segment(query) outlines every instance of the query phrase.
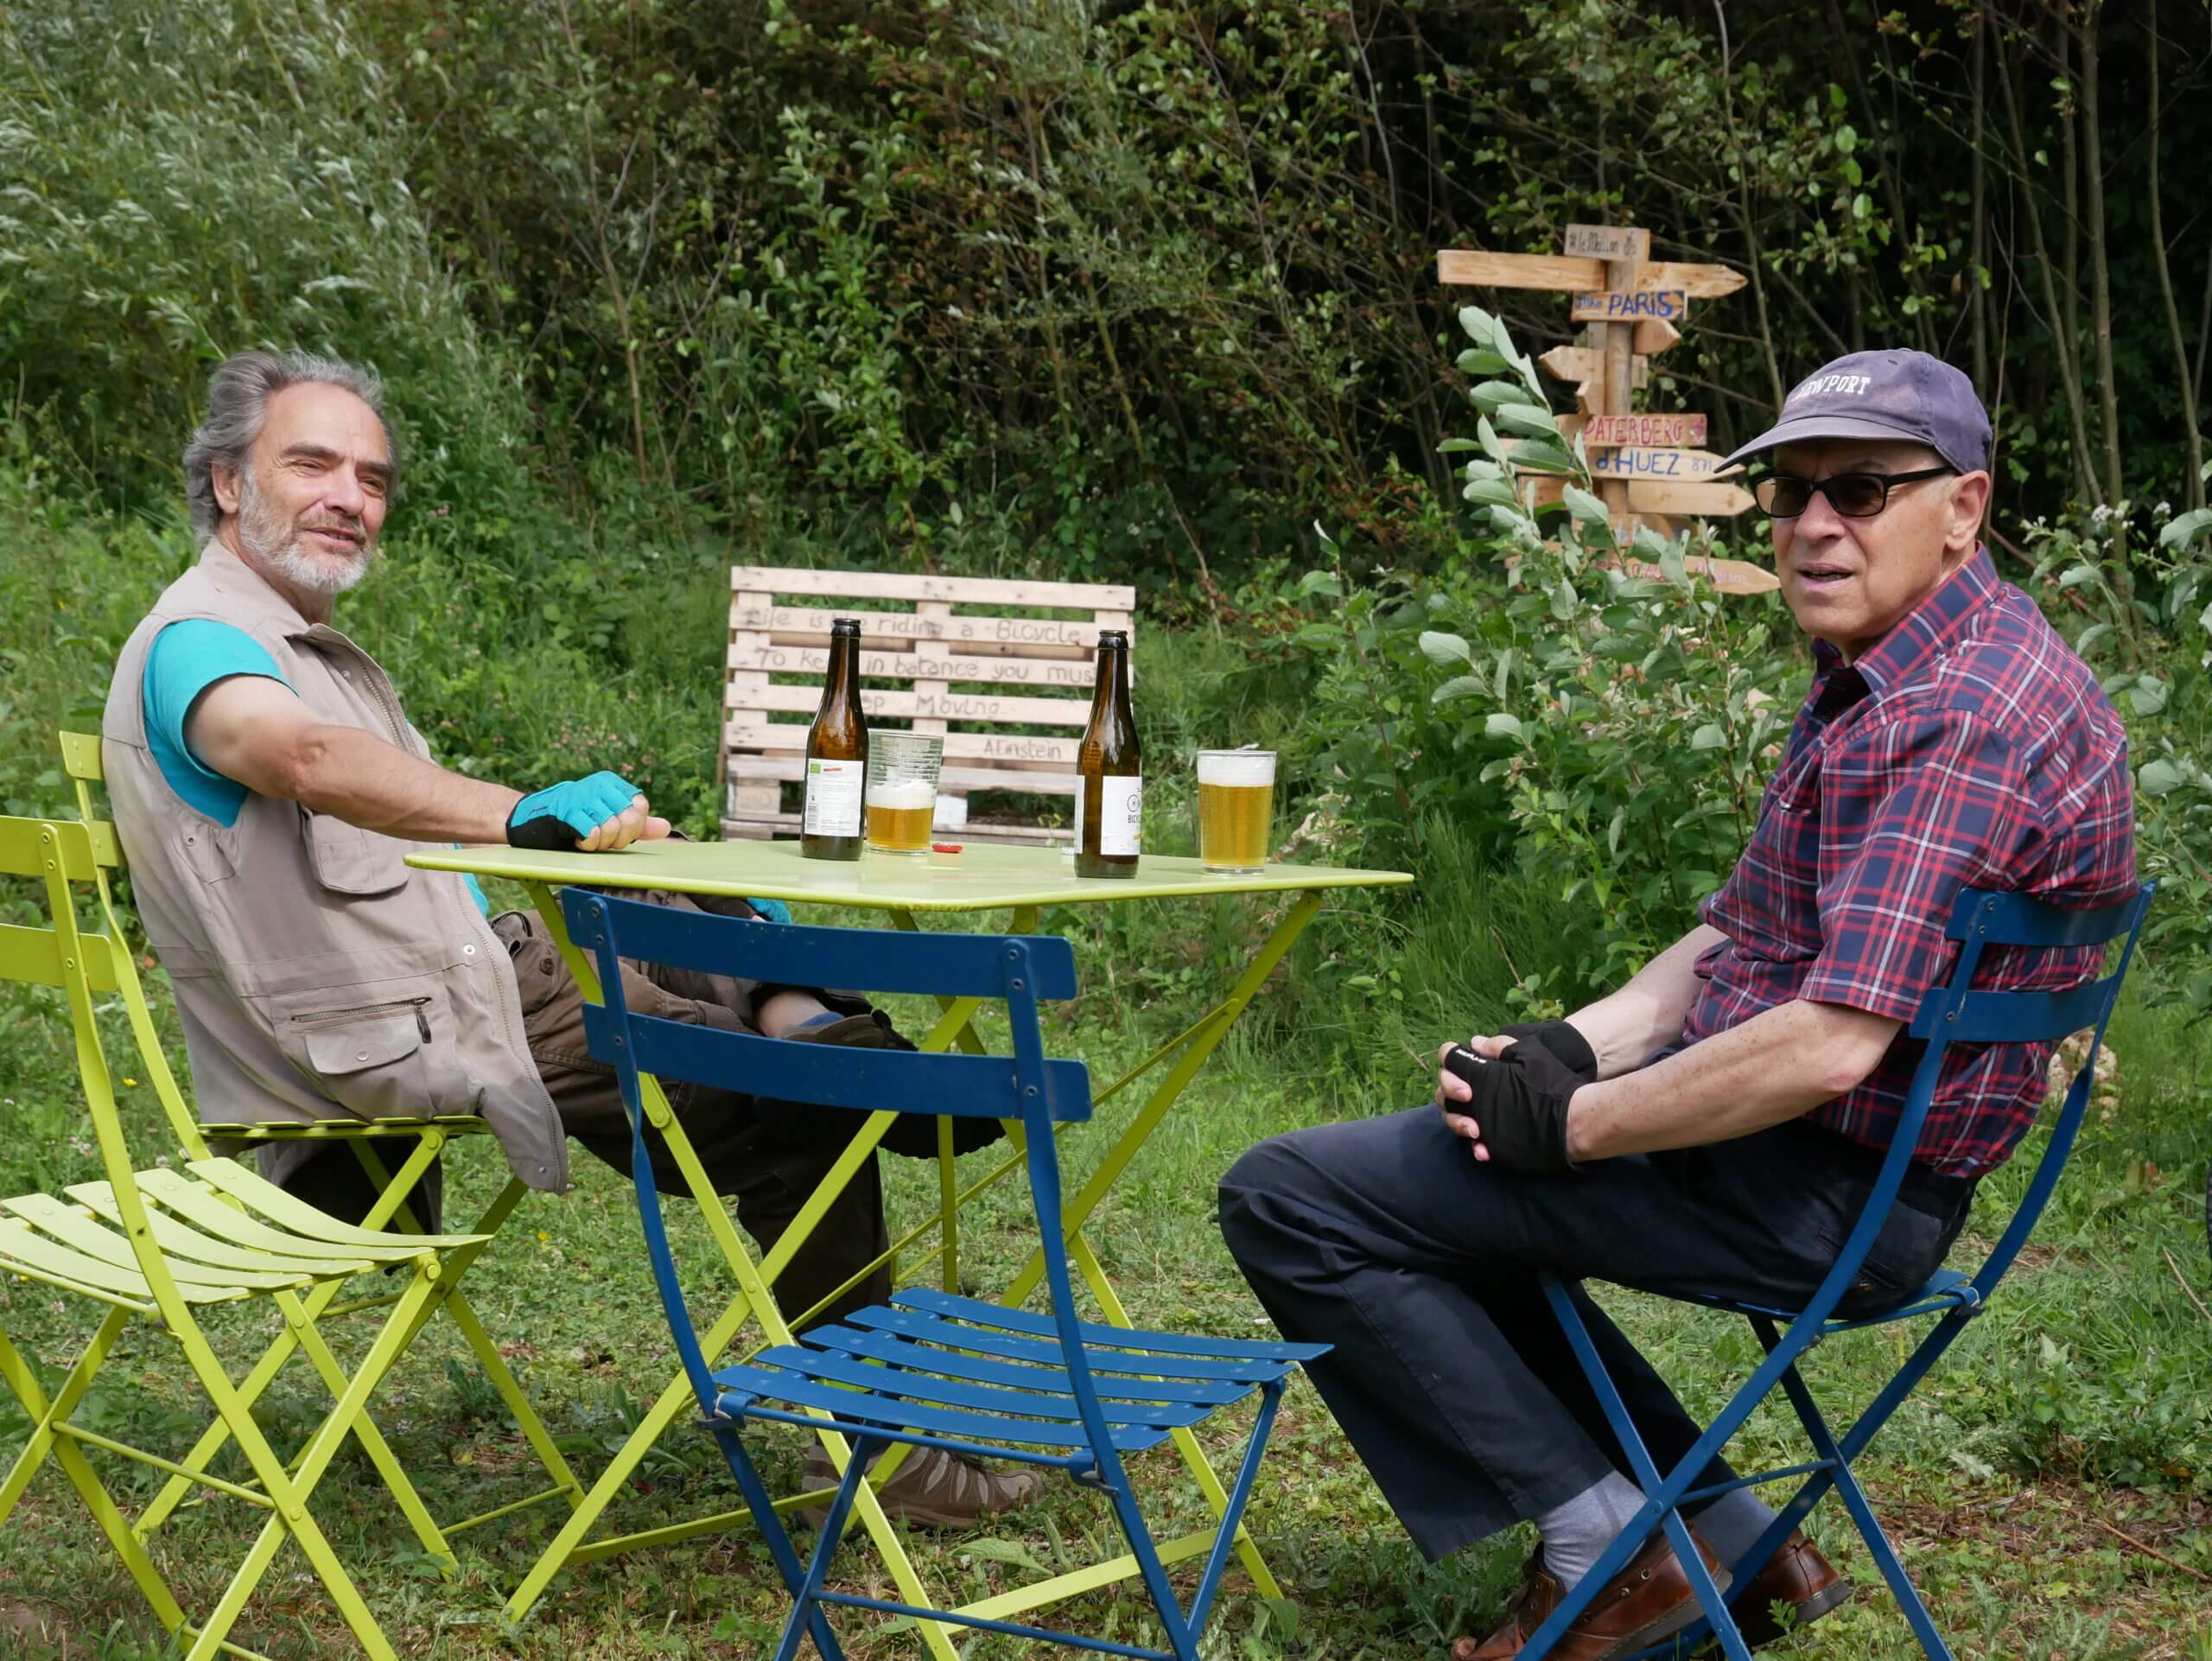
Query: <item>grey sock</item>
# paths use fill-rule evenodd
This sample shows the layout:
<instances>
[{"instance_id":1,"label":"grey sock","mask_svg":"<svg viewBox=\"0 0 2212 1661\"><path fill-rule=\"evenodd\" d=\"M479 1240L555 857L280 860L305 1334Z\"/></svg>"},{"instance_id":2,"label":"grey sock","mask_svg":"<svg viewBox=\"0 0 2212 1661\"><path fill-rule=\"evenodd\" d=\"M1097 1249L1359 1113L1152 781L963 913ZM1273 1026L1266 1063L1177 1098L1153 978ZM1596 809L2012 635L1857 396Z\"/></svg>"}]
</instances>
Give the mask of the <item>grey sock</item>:
<instances>
[{"instance_id":1,"label":"grey sock","mask_svg":"<svg viewBox=\"0 0 2212 1661\"><path fill-rule=\"evenodd\" d=\"M1645 1503L1643 1492L1619 1473L1611 1472L1589 1488L1535 1519L1541 1536L1544 1567L1569 1590L1593 1567L1598 1558Z\"/></svg>"},{"instance_id":2,"label":"grey sock","mask_svg":"<svg viewBox=\"0 0 2212 1661\"><path fill-rule=\"evenodd\" d=\"M1777 1515L1750 1489L1736 1489L1720 1497L1691 1518L1695 1530L1723 1567L1732 1567L1757 1541Z\"/></svg>"}]
</instances>

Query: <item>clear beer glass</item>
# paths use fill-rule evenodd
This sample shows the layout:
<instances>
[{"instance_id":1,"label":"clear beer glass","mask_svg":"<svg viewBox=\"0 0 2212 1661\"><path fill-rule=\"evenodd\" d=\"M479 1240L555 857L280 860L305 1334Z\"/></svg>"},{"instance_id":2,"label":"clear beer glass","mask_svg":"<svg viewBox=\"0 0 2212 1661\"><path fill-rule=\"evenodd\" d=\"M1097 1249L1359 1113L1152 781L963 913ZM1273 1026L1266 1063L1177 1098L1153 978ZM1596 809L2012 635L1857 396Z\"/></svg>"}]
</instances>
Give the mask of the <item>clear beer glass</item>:
<instances>
[{"instance_id":1,"label":"clear beer glass","mask_svg":"<svg viewBox=\"0 0 2212 1661\"><path fill-rule=\"evenodd\" d=\"M1276 758L1274 752L1239 749L1200 751L1197 755L1199 859L1205 869L1221 871L1255 871L1264 866L1271 838L1273 799Z\"/></svg>"},{"instance_id":2,"label":"clear beer glass","mask_svg":"<svg viewBox=\"0 0 2212 1661\"><path fill-rule=\"evenodd\" d=\"M866 844L871 850L901 855L923 855L930 850L944 743L943 735L870 729L866 780Z\"/></svg>"}]
</instances>

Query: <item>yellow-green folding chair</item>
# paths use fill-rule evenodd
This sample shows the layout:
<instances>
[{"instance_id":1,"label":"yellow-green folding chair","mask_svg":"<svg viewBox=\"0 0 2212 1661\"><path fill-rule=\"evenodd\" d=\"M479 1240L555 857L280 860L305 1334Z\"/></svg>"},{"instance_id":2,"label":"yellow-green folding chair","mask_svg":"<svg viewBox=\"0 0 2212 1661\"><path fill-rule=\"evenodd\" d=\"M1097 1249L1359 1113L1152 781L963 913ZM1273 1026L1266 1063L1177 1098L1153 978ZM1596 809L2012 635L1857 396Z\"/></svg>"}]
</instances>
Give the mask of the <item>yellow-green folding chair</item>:
<instances>
[{"instance_id":1,"label":"yellow-green folding chair","mask_svg":"<svg viewBox=\"0 0 2212 1661\"><path fill-rule=\"evenodd\" d=\"M422 1325L454 1256L485 1244L474 1235L397 1237L329 1219L230 1160L189 1158L179 1168L133 1170L97 1023L93 996L118 993L128 947L112 932L80 929L75 907L100 881L88 825L0 817L0 877L30 878L43 887L47 925L0 925L0 978L62 990L105 1181L72 1186L66 1199L41 1193L0 1200L0 1270L105 1308L96 1330L50 1398L32 1361L0 1330L0 1378L21 1402L32 1428L0 1486L0 1527L12 1515L35 1476L49 1458L60 1466L157 1617L191 1661L242 1651L226 1638L287 1539L297 1545L365 1651L397 1659L307 1504L346 1435L356 1435L426 1546L429 1518L366 1412L372 1393ZM146 1550L150 1527L127 1520L93 1469L92 1448L137 1461L269 1514L214 1609L198 1623L188 1619ZM121 1441L76 1422L88 1391L118 1340L136 1322L175 1343L226 1440L236 1443L251 1473L235 1481ZM274 1450L200 1323L203 1308L265 1297L332 1395L334 1405L289 1469ZM377 1268L404 1277L400 1289L372 1299L391 1310L357 1369L348 1376L318 1330L306 1301Z\"/></svg>"},{"instance_id":2,"label":"yellow-green folding chair","mask_svg":"<svg viewBox=\"0 0 2212 1661\"><path fill-rule=\"evenodd\" d=\"M79 816L92 837L95 884L103 927L117 945L117 991L127 1013L145 1078L155 1091L181 1148L193 1159L207 1157L210 1142L224 1147L304 1140L342 1143L352 1149L378 1198L360 1223L364 1228L419 1236L425 1231L410 1202L448 1142L458 1136L490 1134L487 1122L474 1115L435 1115L365 1121L348 1117L306 1123L282 1120L239 1124L194 1120L168 1064L106 881L106 870L124 868L120 843L111 824L99 817L92 787L103 782L100 740L95 735L63 731L58 735L64 770L74 784ZM552 1484L525 1497L444 1525L410 1517L426 1552L448 1574L456 1567L448 1537L549 1500L563 1499L572 1511L582 1502L583 1490L502 1353L461 1289L461 1276L528 1190L512 1176L470 1231L480 1242L450 1257L421 1319L443 1313L459 1328L492 1386L506 1405ZM204 1471L227 1441L227 1432L214 1423L134 1525L142 1540L194 1494L190 1473ZM251 1409L299 1347L288 1327L239 1386L240 1398ZM334 1281L315 1289L304 1301L310 1321L327 1314L340 1287ZM378 1147L409 1139L416 1144L395 1169L387 1165ZM340 1306L340 1314L378 1308L389 1300L372 1299Z\"/></svg>"}]
</instances>

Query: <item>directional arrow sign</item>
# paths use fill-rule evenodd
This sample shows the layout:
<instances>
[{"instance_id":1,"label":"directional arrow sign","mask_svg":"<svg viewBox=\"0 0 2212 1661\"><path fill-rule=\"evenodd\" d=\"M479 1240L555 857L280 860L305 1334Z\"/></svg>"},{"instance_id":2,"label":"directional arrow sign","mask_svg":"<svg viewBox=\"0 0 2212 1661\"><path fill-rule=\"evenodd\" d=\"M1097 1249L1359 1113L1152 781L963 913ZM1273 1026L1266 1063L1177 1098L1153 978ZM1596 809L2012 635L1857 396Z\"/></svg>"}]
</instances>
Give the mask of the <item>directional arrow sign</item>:
<instances>
[{"instance_id":1,"label":"directional arrow sign","mask_svg":"<svg viewBox=\"0 0 2212 1661\"><path fill-rule=\"evenodd\" d=\"M1495 253L1484 251L1447 250L1438 253L1438 280L1446 285L1472 285L1580 293L1607 290L1609 286L1605 260L1591 258ZM1639 265L1630 290L1678 290L1694 297L1717 298L1737 291L1747 279L1731 267L1709 264L1656 263Z\"/></svg>"},{"instance_id":2,"label":"directional arrow sign","mask_svg":"<svg viewBox=\"0 0 2212 1661\"><path fill-rule=\"evenodd\" d=\"M1637 514L1683 517L1726 517L1741 513L1755 506L1749 493L1725 482L1667 482L1637 479L1627 482L1627 510ZM1536 506L1562 500L1565 482L1556 474L1527 474L1516 477L1516 490Z\"/></svg>"},{"instance_id":3,"label":"directional arrow sign","mask_svg":"<svg viewBox=\"0 0 2212 1661\"><path fill-rule=\"evenodd\" d=\"M1624 447L1615 449L1600 449L1589 450L1590 470L1597 476L1690 481L1709 479L1719 468L1723 458L1704 449Z\"/></svg>"},{"instance_id":4,"label":"directional arrow sign","mask_svg":"<svg viewBox=\"0 0 2212 1661\"><path fill-rule=\"evenodd\" d=\"M1629 259L1641 264L1649 258L1649 232L1645 228L1570 224L1565 230L1562 249L1564 254L1604 259Z\"/></svg>"},{"instance_id":5,"label":"directional arrow sign","mask_svg":"<svg viewBox=\"0 0 2212 1661\"><path fill-rule=\"evenodd\" d=\"M1663 352L1678 343L1681 337L1680 330L1675 323L1660 318L1644 318L1636 324L1632 344L1634 353L1649 355Z\"/></svg>"},{"instance_id":6,"label":"directional arrow sign","mask_svg":"<svg viewBox=\"0 0 2212 1661\"><path fill-rule=\"evenodd\" d=\"M1750 493L1732 484L1717 481L1681 483L1636 479L1628 485L1629 506L1635 512L1676 516L1733 516L1751 509L1755 504Z\"/></svg>"},{"instance_id":7,"label":"directional arrow sign","mask_svg":"<svg viewBox=\"0 0 2212 1661\"><path fill-rule=\"evenodd\" d=\"M1538 357L1539 365L1560 380L1579 383L1592 383L1602 379L1605 368L1603 353L1594 347L1560 347L1552 348ZM1643 387L1649 380L1649 366L1640 358L1634 362L1631 385Z\"/></svg>"},{"instance_id":8,"label":"directional arrow sign","mask_svg":"<svg viewBox=\"0 0 2212 1661\"><path fill-rule=\"evenodd\" d=\"M1577 293L1572 297L1571 318L1577 322L1633 322L1653 318L1678 323L1688 318L1688 293L1680 289L1652 289L1627 291Z\"/></svg>"},{"instance_id":9,"label":"directional arrow sign","mask_svg":"<svg viewBox=\"0 0 2212 1661\"><path fill-rule=\"evenodd\" d=\"M1669 412L1560 418L1562 432L1570 439L1579 431L1589 449L1629 445L1649 447L1701 446L1707 441L1707 417L1702 414Z\"/></svg>"}]
</instances>

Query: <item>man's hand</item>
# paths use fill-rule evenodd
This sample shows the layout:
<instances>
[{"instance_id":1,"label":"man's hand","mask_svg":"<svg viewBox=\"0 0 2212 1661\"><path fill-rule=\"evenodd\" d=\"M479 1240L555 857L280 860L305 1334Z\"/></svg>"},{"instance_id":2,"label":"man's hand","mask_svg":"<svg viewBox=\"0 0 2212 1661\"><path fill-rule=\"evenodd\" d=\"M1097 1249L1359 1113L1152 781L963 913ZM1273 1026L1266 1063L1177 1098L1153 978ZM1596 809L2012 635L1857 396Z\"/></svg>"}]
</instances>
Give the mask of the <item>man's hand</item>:
<instances>
[{"instance_id":1,"label":"man's hand","mask_svg":"<svg viewBox=\"0 0 2212 1661\"><path fill-rule=\"evenodd\" d=\"M1587 1038L1571 1021L1554 1020L1510 1025L1500 1029L1500 1037L1541 1047L1584 1083L1595 1082L1600 1072L1599 1059Z\"/></svg>"},{"instance_id":2,"label":"man's hand","mask_svg":"<svg viewBox=\"0 0 2212 1661\"><path fill-rule=\"evenodd\" d=\"M523 798L510 812L505 839L515 847L605 852L625 847L636 841L665 838L671 830L669 820L649 816L647 798L615 773L602 771L581 780L567 781Z\"/></svg>"},{"instance_id":3,"label":"man's hand","mask_svg":"<svg viewBox=\"0 0 2212 1661\"><path fill-rule=\"evenodd\" d=\"M1567 1145L1567 1113L1573 1095L1594 1074L1563 1061L1535 1036L1516 1039L1502 1034L1475 1038L1465 1052L1450 1044L1440 1048L1436 1103L1449 1129L1470 1142L1474 1158L1506 1170L1555 1173L1572 1168ZM1579 1062L1594 1064L1594 1057L1576 1056Z\"/></svg>"}]
</instances>

